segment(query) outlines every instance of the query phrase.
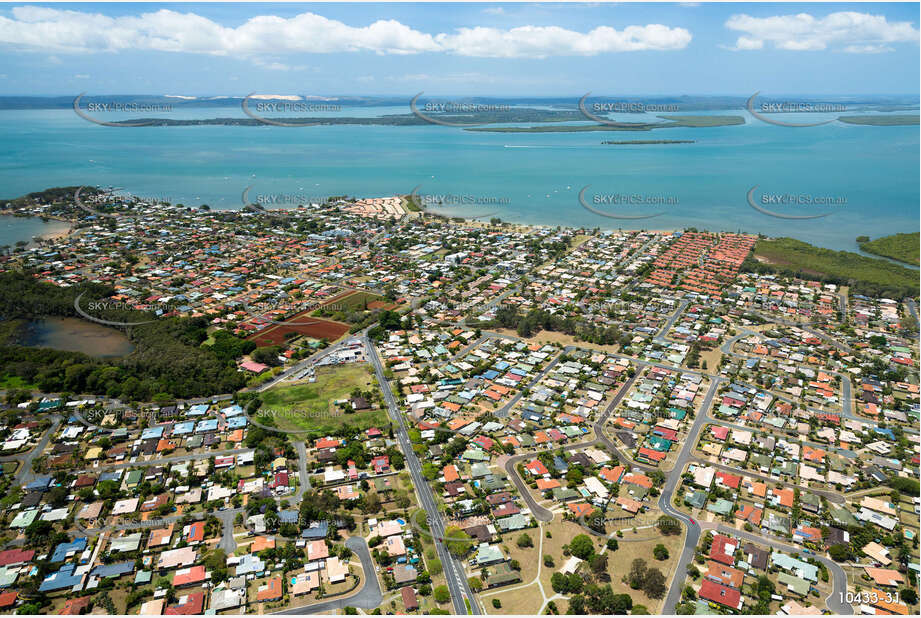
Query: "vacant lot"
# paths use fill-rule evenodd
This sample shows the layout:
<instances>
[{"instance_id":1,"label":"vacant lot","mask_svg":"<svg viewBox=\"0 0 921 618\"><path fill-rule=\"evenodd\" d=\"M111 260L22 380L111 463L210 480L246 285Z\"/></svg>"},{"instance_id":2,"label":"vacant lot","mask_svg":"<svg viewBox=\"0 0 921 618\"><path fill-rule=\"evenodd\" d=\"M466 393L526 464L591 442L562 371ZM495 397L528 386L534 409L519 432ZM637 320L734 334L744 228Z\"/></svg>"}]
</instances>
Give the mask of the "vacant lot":
<instances>
[{"instance_id":1,"label":"vacant lot","mask_svg":"<svg viewBox=\"0 0 921 618\"><path fill-rule=\"evenodd\" d=\"M280 324L274 324L248 338L260 346L280 345L286 341L286 334L292 333L317 339L325 339L331 343L347 333L350 328L347 324L308 316L312 312L309 310L298 313ZM304 317L311 318L305 321Z\"/></svg>"},{"instance_id":2,"label":"vacant lot","mask_svg":"<svg viewBox=\"0 0 921 618\"><path fill-rule=\"evenodd\" d=\"M377 389L376 381L367 365L363 363L351 364L317 368L315 382L276 387L265 391L261 396L263 403L257 419L270 417L279 428L297 430L314 430L322 434L333 432L344 424L364 429L388 423L387 412L382 409L350 413L344 413L332 402L347 399L356 387L363 391Z\"/></svg>"},{"instance_id":3,"label":"vacant lot","mask_svg":"<svg viewBox=\"0 0 921 618\"><path fill-rule=\"evenodd\" d=\"M384 307L391 309L397 305L389 303L382 296L368 292L356 291L338 295L326 302L319 305L319 309L325 310L331 312L361 311L368 310L373 310L377 308Z\"/></svg>"}]
</instances>

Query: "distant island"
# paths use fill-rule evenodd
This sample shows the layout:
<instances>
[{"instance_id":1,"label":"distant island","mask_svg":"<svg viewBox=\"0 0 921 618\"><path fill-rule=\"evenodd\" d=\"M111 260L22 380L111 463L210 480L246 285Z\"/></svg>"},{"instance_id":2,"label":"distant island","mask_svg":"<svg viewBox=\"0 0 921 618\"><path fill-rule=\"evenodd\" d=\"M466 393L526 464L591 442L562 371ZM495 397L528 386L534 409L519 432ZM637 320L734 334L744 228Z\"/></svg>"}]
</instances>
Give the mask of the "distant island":
<instances>
[{"instance_id":1,"label":"distant island","mask_svg":"<svg viewBox=\"0 0 921 618\"><path fill-rule=\"evenodd\" d=\"M430 118L471 131L510 132L519 133L544 132L629 131L648 131L653 129L683 127L698 128L746 124L742 116L687 115L661 116L662 122L619 123L614 125L596 123L584 124L559 124L570 122L586 122L586 118L579 111L571 111L522 108L499 112L476 112L468 114L430 114ZM430 124L428 120L414 114L393 114L375 117L300 117L284 118L272 116L264 117L267 121L292 125L315 126L350 125L385 126L421 126ZM226 125L233 126L267 126L260 119L248 117L238 118L224 118L196 119L142 118L116 121L112 124L143 124L154 127ZM546 125L525 127L515 126L475 126L526 122L541 123Z\"/></svg>"},{"instance_id":2,"label":"distant island","mask_svg":"<svg viewBox=\"0 0 921 618\"><path fill-rule=\"evenodd\" d=\"M696 140L625 140L621 141L602 141L602 145L644 145L667 144L689 144L696 143Z\"/></svg>"},{"instance_id":3,"label":"distant island","mask_svg":"<svg viewBox=\"0 0 921 618\"><path fill-rule=\"evenodd\" d=\"M898 114L889 116L870 115L860 116L842 116L837 119L844 123L849 124L871 126L919 126L919 115Z\"/></svg>"},{"instance_id":4,"label":"distant island","mask_svg":"<svg viewBox=\"0 0 921 618\"><path fill-rule=\"evenodd\" d=\"M601 131L647 131L660 128L705 128L746 124L742 116L683 116L657 116L667 122L645 123L620 123L616 125L598 124L518 127L484 127L466 128L470 131L514 133L582 132Z\"/></svg>"},{"instance_id":5,"label":"distant island","mask_svg":"<svg viewBox=\"0 0 921 618\"><path fill-rule=\"evenodd\" d=\"M886 257L906 264L919 265L919 241L921 241L921 233L915 232L913 233L901 233L883 237L872 241L866 236L861 236L856 239L861 249L866 252Z\"/></svg>"}]
</instances>

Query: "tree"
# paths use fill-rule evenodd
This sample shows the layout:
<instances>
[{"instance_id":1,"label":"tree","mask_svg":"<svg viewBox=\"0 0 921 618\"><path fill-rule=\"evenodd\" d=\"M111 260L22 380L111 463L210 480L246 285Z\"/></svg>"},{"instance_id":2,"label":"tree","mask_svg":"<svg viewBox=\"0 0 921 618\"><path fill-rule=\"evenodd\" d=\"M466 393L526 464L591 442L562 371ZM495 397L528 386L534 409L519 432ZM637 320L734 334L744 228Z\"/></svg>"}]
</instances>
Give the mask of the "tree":
<instances>
[{"instance_id":1,"label":"tree","mask_svg":"<svg viewBox=\"0 0 921 618\"><path fill-rule=\"evenodd\" d=\"M551 586L556 593L563 594L567 593L569 590L569 578L561 572L555 572L551 578Z\"/></svg>"},{"instance_id":2,"label":"tree","mask_svg":"<svg viewBox=\"0 0 921 618\"><path fill-rule=\"evenodd\" d=\"M447 602L450 598L450 593L446 585L440 585L435 588L433 592L433 596L436 602L441 603Z\"/></svg>"},{"instance_id":3,"label":"tree","mask_svg":"<svg viewBox=\"0 0 921 618\"><path fill-rule=\"evenodd\" d=\"M498 609L502 607L501 601L497 598L493 598L492 600L492 604L494 608Z\"/></svg>"},{"instance_id":4,"label":"tree","mask_svg":"<svg viewBox=\"0 0 921 618\"><path fill-rule=\"evenodd\" d=\"M851 558L852 554L850 548L847 544L837 544L829 547L828 550L829 556L836 562L846 562Z\"/></svg>"},{"instance_id":5,"label":"tree","mask_svg":"<svg viewBox=\"0 0 921 618\"><path fill-rule=\"evenodd\" d=\"M631 610L631 615L649 615L649 611L647 607L643 605L634 605Z\"/></svg>"},{"instance_id":6,"label":"tree","mask_svg":"<svg viewBox=\"0 0 921 618\"><path fill-rule=\"evenodd\" d=\"M590 516L586 520L587 525L594 531L604 534L605 532L605 518L603 512L599 509L594 509Z\"/></svg>"},{"instance_id":7,"label":"tree","mask_svg":"<svg viewBox=\"0 0 921 618\"><path fill-rule=\"evenodd\" d=\"M918 594L914 589L907 587L900 589L900 598L904 601L909 605L914 605L918 603Z\"/></svg>"},{"instance_id":8,"label":"tree","mask_svg":"<svg viewBox=\"0 0 921 618\"><path fill-rule=\"evenodd\" d=\"M579 574L574 572L569 575L568 580L568 592L573 593L579 593L582 591L584 584L583 578Z\"/></svg>"},{"instance_id":9,"label":"tree","mask_svg":"<svg viewBox=\"0 0 921 618\"><path fill-rule=\"evenodd\" d=\"M594 546L590 537L585 534L580 534L575 536L569 544L570 552L575 556L581 559L585 560L591 557L594 553Z\"/></svg>"},{"instance_id":10,"label":"tree","mask_svg":"<svg viewBox=\"0 0 921 618\"><path fill-rule=\"evenodd\" d=\"M606 543L606 546L609 551L616 551L619 547L617 539L613 538L609 538Z\"/></svg>"},{"instance_id":11,"label":"tree","mask_svg":"<svg viewBox=\"0 0 921 618\"><path fill-rule=\"evenodd\" d=\"M585 599L580 595L576 595L571 597L569 601L569 607L568 614L575 615L580 615L585 614Z\"/></svg>"},{"instance_id":12,"label":"tree","mask_svg":"<svg viewBox=\"0 0 921 618\"><path fill-rule=\"evenodd\" d=\"M471 548L473 544L471 537L457 526L448 526L445 530L445 535L444 539L447 549L454 555L458 557L465 555Z\"/></svg>"},{"instance_id":13,"label":"tree","mask_svg":"<svg viewBox=\"0 0 921 618\"><path fill-rule=\"evenodd\" d=\"M644 587L646 572L647 569L645 560L638 558L633 560L630 571L628 575L628 582L631 588L635 590L638 590Z\"/></svg>"},{"instance_id":14,"label":"tree","mask_svg":"<svg viewBox=\"0 0 921 618\"><path fill-rule=\"evenodd\" d=\"M653 554L656 559L661 561L665 560L669 557L669 553L667 548L662 544L657 544L653 550Z\"/></svg>"},{"instance_id":15,"label":"tree","mask_svg":"<svg viewBox=\"0 0 921 618\"><path fill-rule=\"evenodd\" d=\"M645 579L643 587L644 590L649 597L657 599L662 597L666 589L666 580L664 575L658 568L651 568L646 571Z\"/></svg>"},{"instance_id":16,"label":"tree","mask_svg":"<svg viewBox=\"0 0 921 618\"><path fill-rule=\"evenodd\" d=\"M665 536L677 534L681 532L681 526L677 519L673 517L663 515L656 521L656 526L660 533Z\"/></svg>"},{"instance_id":17,"label":"tree","mask_svg":"<svg viewBox=\"0 0 921 618\"><path fill-rule=\"evenodd\" d=\"M696 611L696 604L691 602L685 602L677 605L675 609L676 615L694 615Z\"/></svg>"},{"instance_id":18,"label":"tree","mask_svg":"<svg viewBox=\"0 0 921 618\"><path fill-rule=\"evenodd\" d=\"M483 588L483 584L482 580L478 577L468 577L468 585L473 592L480 592Z\"/></svg>"},{"instance_id":19,"label":"tree","mask_svg":"<svg viewBox=\"0 0 921 618\"><path fill-rule=\"evenodd\" d=\"M519 548L528 548L533 547L533 542L531 538L528 534L523 533L518 537L516 542Z\"/></svg>"},{"instance_id":20,"label":"tree","mask_svg":"<svg viewBox=\"0 0 921 618\"><path fill-rule=\"evenodd\" d=\"M597 574L601 574L606 572L608 565L608 559L607 555L603 554L597 554L591 558L590 563L590 567L593 573Z\"/></svg>"},{"instance_id":21,"label":"tree","mask_svg":"<svg viewBox=\"0 0 921 618\"><path fill-rule=\"evenodd\" d=\"M632 598L627 594L612 595L610 606L610 613L616 615L625 615L632 609L633 605ZM607 589L611 589L609 585Z\"/></svg>"}]
</instances>

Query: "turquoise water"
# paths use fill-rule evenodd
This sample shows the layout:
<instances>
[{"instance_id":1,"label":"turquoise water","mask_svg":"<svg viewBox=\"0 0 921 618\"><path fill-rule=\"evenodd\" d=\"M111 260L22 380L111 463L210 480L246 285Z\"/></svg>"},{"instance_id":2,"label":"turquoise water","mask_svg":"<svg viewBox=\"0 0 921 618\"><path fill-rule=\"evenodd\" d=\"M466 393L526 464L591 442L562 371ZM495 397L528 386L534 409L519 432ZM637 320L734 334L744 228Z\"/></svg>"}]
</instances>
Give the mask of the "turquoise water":
<instances>
[{"instance_id":1,"label":"turquoise water","mask_svg":"<svg viewBox=\"0 0 921 618\"><path fill-rule=\"evenodd\" d=\"M790 236L830 248L856 250L855 236L877 236L919 229L919 131L917 127L865 127L834 123L819 127L793 129L765 124L739 111L714 113L746 116L746 125L698 129L684 128L637 132L514 134L472 132L443 126L233 127L229 126L116 128L93 125L67 110L0 111L0 134L5 147L0 153L0 196L11 197L52 186L85 184L120 187L136 195L165 197L190 205L206 203L215 208L239 208L243 190L250 186L250 196L281 194L312 197L329 195L378 196L407 193L420 184L419 194L456 195L453 200L478 203L437 207L441 213L462 216L491 215L522 223L634 229L673 229L686 227ZM763 207L781 213L834 213L822 219L792 221L764 215L747 205L746 194L755 184L762 193L828 196L847 203L796 208L768 203ZM589 203L595 194L638 194L669 203L629 207L596 205L596 209L621 214L666 214L637 221L611 219L585 210L578 201L578 192L586 185ZM238 108L184 110L164 117L244 117ZM603 146L602 140L696 139L694 144ZM811 122L823 119L821 114L786 115L784 121ZM407 108L374 109L373 114L406 113ZM364 108L340 112L345 116L373 113ZM637 122L642 115L629 114L622 119Z\"/></svg>"},{"instance_id":2,"label":"turquoise water","mask_svg":"<svg viewBox=\"0 0 921 618\"><path fill-rule=\"evenodd\" d=\"M15 247L16 243L20 241L31 243L33 238L67 231L70 227L69 223L52 220L44 222L39 218L29 217L20 217L0 215L0 247L4 246Z\"/></svg>"}]
</instances>

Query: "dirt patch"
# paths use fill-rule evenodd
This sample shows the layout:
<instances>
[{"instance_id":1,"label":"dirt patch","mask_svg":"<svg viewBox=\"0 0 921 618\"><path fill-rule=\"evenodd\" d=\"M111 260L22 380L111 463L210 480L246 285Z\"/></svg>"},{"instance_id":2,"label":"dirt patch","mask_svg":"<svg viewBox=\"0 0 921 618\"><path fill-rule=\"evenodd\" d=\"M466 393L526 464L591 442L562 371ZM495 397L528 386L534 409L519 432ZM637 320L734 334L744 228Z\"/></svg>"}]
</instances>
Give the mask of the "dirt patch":
<instances>
[{"instance_id":1,"label":"dirt patch","mask_svg":"<svg viewBox=\"0 0 921 618\"><path fill-rule=\"evenodd\" d=\"M584 348L597 350L608 353L615 353L619 351L618 345L601 345L577 340L574 336L552 331L541 331L529 337L520 337L522 340L533 343L550 344L556 344L562 346L576 346ZM518 337L517 332L513 330L504 328L498 328L491 331L501 334Z\"/></svg>"},{"instance_id":2,"label":"dirt patch","mask_svg":"<svg viewBox=\"0 0 921 618\"><path fill-rule=\"evenodd\" d=\"M301 319L309 316L312 310L298 313L282 323L273 325L247 338L255 342L260 346L279 345L285 342L287 333L295 333L317 339L325 339L332 342L340 338L350 330L349 325L319 318Z\"/></svg>"}]
</instances>

